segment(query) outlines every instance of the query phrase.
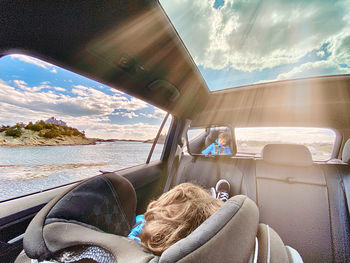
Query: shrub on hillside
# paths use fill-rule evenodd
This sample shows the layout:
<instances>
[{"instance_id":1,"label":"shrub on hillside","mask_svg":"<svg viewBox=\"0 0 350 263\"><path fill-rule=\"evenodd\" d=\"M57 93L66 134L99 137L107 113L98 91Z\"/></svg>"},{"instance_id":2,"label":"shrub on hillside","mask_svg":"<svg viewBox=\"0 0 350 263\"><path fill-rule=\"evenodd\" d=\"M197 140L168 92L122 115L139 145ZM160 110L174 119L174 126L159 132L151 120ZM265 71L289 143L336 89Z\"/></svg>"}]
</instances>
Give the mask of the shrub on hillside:
<instances>
[{"instance_id":1,"label":"shrub on hillside","mask_svg":"<svg viewBox=\"0 0 350 263\"><path fill-rule=\"evenodd\" d=\"M43 126L38 123L36 123L32 125L30 129L30 130L35 131L41 131L43 128Z\"/></svg>"},{"instance_id":2,"label":"shrub on hillside","mask_svg":"<svg viewBox=\"0 0 350 263\"><path fill-rule=\"evenodd\" d=\"M55 128L56 125L47 123L44 123L43 126L45 129L51 129Z\"/></svg>"},{"instance_id":3,"label":"shrub on hillside","mask_svg":"<svg viewBox=\"0 0 350 263\"><path fill-rule=\"evenodd\" d=\"M61 136L61 135L60 131L53 129L51 129L49 130L44 133L39 133L39 135L45 138L55 138Z\"/></svg>"},{"instance_id":4,"label":"shrub on hillside","mask_svg":"<svg viewBox=\"0 0 350 263\"><path fill-rule=\"evenodd\" d=\"M8 131L7 130L11 127L9 125L5 126L6 125L2 125L0 128L0 132Z\"/></svg>"},{"instance_id":5,"label":"shrub on hillside","mask_svg":"<svg viewBox=\"0 0 350 263\"><path fill-rule=\"evenodd\" d=\"M15 123L17 124L13 126L16 128L21 129L25 127L25 124L21 122L22 123Z\"/></svg>"},{"instance_id":6,"label":"shrub on hillside","mask_svg":"<svg viewBox=\"0 0 350 263\"><path fill-rule=\"evenodd\" d=\"M73 131L68 129L64 130L62 133L62 135L66 136L70 136L69 137L73 135Z\"/></svg>"},{"instance_id":7,"label":"shrub on hillside","mask_svg":"<svg viewBox=\"0 0 350 263\"><path fill-rule=\"evenodd\" d=\"M22 135L22 131L20 127L13 126L6 130L5 134L6 136L19 137Z\"/></svg>"},{"instance_id":8,"label":"shrub on hillside","mask_svg":"<svg viewBox=\"0 0 350 263\"><path fill-rule=\"evenodd\" d=\"M34 123L30 122L23 128L30 130L32 129L33 124Z\"/></svg>"},{"instance_id":9,"label":"shrub on hillside","mask_svg":"<svg viewBox=\"0 0 350 263\"><path fill-rule=\"evenodd\" d=\"M75 136L79 136L84 138L85 136L85 135L75 128L72 128L72 135Z\"/></svg>"},{"instance_id":10,"label":"shrub on hillside","mask_svg":"<svg viewBox=\"0 0 350 263\"><path fill-rule=\"evenodd\" d=\"M45 123L45 122L41 120L34 123L30 122L26 125L20 123L16 125L18 128L23 127L30 130L34 131L39 132L39 136L47 138L53 138L61 136L68 136L66 137L75 136L79 136L83 138L87 138L85 136L85 132L80 132L78 129L66 126L64 126L57 124L53 124Z\"/></svg>"}]
</instances>

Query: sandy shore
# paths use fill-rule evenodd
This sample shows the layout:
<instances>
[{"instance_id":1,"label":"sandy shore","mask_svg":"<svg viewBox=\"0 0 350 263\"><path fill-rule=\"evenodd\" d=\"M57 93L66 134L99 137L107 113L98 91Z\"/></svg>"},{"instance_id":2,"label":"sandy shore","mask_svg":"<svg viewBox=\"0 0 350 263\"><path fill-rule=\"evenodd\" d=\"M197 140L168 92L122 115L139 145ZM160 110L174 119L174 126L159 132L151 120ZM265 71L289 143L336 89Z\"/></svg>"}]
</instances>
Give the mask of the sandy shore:
<instances>
[{"instance_id":1,"label":"sandy shore","mask_svg":"<svg viewBox=\"0 0 350 263\"><path fill-rule=\"evenodd\" d=\"M38 133L30 130L23 129L23 133L21 137L17 138L10 136L5 136L5 132L0 132L0 146L17 147L21 147L44 146L48 146L69 145L84 145L95 144L97 139L91 138L83 138L79 136L63 137L59 137L50 139L44 138L39 136Z\"/></svg>"}]
</instances>

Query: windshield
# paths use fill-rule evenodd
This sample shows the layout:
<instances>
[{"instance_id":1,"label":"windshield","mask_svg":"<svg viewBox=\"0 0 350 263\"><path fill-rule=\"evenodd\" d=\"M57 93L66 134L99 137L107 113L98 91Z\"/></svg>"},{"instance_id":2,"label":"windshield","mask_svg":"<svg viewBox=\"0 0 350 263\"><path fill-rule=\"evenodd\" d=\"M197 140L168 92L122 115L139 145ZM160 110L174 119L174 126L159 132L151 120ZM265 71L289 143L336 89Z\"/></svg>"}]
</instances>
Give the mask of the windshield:
<instances>
[{"instance_id":1,"label":"windshield","mask_svg":"<svg viewBox=\"0 0 350 263\"><path fill-rule=\"evenodd\" d=\"M210 90L216 90L257 83L306 77L342 74L350 74L350 0L331 0L327 1L319 0L297 1L276 0L272 1L254 0L159 0L189 51L207 83Z\"/></svg>"}]
</instances>

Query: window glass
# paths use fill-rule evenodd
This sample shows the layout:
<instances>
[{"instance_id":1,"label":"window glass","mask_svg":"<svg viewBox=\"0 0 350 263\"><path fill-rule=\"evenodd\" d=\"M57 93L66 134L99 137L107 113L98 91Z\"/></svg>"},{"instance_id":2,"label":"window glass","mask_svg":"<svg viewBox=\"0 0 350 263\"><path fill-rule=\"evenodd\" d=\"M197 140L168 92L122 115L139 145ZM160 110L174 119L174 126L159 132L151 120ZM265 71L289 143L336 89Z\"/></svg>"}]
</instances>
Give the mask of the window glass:
<instances>
[{"instance_id":1,"label":"window glass","mask_svg":"<svg viewBox=\"0 0 350 263\"><path fill-rule=\"evenodd\" d=\"M277 143L282 143L301 144L306 146L310 151L314 161L326 161L330 159L335 141L336 135L334 131L330 129L322 128L287 127L257 127L253 128L235 128L235 132L237 147L237 151L239 155L254 155L259 157L263 148L266 144Z\"/></svg>"},{"instance_id":2,"label":"window glass","mask_svg":"<svg viewBox=\"0 0 350 263\"><path fill-rule=\"evenodd\" d=\"M206 133L206 129L204 128L191 128L187 130L187 136L188 144L191 144L195 139L199 137L205 133ZM186 143L183 149L183 153L187 155L189 154L188 148Z\"/></svg>"},{"instance_id":3,"label":"window glass","mask_svg":"<svg viewBox=\"0 0 350 263\"><path fill-rule=\"evenodd\" d=\"M145 102L112 88L35 58L22 55L10 55L0 59L0 200L3 200L42 190L82 179L99 174L99 171L114 171L146 162L152 144L146 142L155 138L161 123L166 113ZM154 156L159 159L162 151L161 146L154 150ZM161 134L166 134L166 128Z\"/></svg>"},{"instance_id":4,"label":"window glass","mask_svg":"<svg viewBox=\"0 0 350 263\"><path fill-rule=\"evenodd\" d=\"M224 0L158 0L161 4L192 57L208 86L211 91L265 82L320 76L344 74L350 74L349 44L350 34L350 0L309 1L286 1L276 0L272 1Z\"/></svg>"},{"instance_id":5,"label":"window glass","mask_svg":"<svg viewBox=\"0 0 350 263\"><path fill-rule=\"evenodd\" d=\"M193 140L206 132L206 129L204 128L190 128L187 132L188 141L191 142Z\"/></svg>"}]
</instances>

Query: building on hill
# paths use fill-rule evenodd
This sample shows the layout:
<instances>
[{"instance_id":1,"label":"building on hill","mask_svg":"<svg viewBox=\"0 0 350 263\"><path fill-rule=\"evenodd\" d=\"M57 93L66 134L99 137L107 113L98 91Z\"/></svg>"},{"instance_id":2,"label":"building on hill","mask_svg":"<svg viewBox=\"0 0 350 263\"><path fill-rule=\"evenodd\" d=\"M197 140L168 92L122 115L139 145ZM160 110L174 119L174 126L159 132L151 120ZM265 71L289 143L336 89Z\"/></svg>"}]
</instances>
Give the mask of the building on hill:
<instances>
[{"instance_id":1,"label":"building on hill","mask_svg":"<svg viewBox=\"0 0 350 263\"><path fill-rule=\"evenodd\" d=\"M44 122L50 124L56 124L64 126L67 126L66 122L62 121L63 120L58 120L54 117L52 117L48 119Z\"/></svg>"}]
</instances>

